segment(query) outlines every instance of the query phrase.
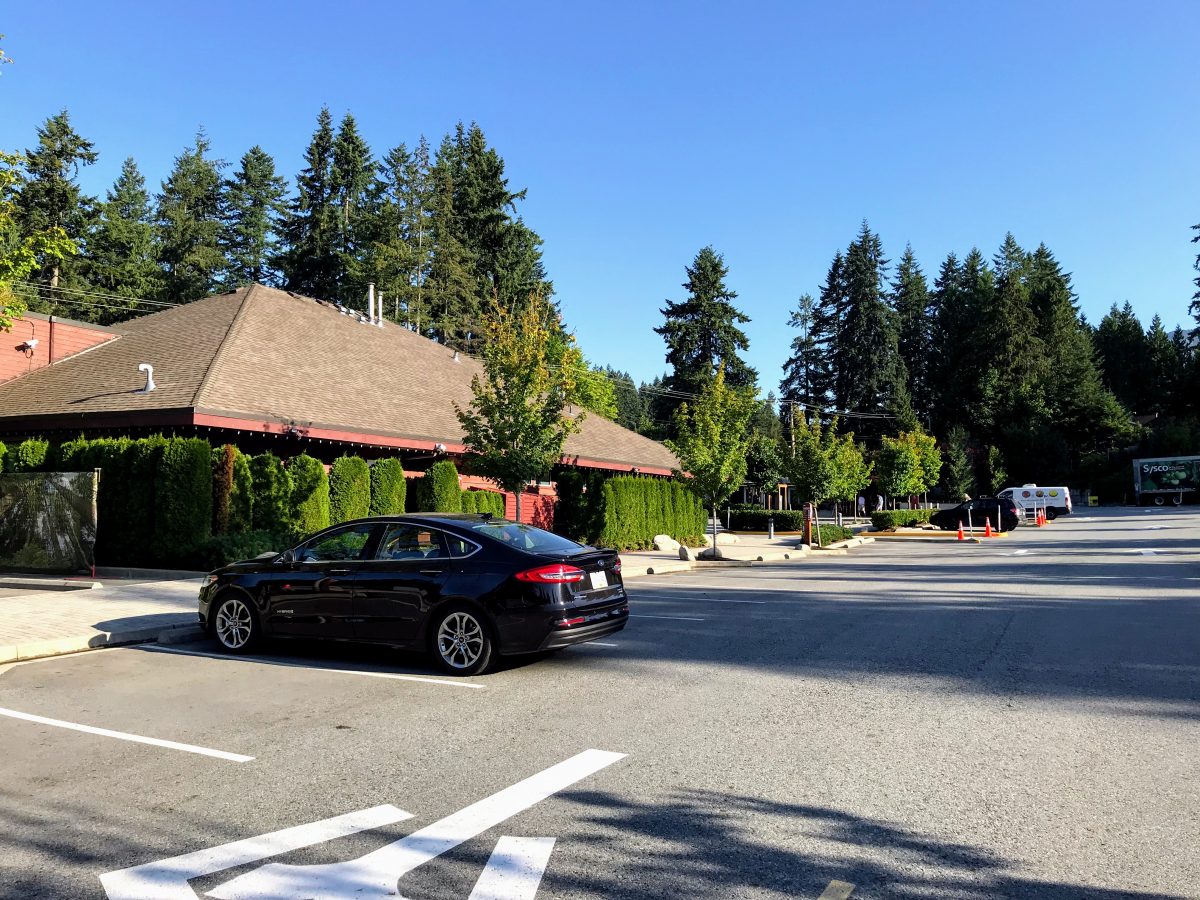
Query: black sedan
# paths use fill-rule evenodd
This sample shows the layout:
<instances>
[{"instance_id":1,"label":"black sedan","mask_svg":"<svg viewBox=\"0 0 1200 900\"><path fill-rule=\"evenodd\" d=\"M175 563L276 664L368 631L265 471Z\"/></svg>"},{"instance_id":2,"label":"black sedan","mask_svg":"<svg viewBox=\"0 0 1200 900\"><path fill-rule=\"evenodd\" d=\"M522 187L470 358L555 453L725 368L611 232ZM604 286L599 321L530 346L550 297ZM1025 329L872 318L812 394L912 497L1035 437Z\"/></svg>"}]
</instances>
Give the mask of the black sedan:
<instances>
[{"instance_id":1,"label":"black sedan","mask_svg":"<svg viewBox=\"0 0 1200 900\"><path fill-rule=\"evenodd\" d=\"M227 566L208 575L199 597L199 620L225 651L243 654L265 637L325 638L375 643L428 652L442 669L458 676L482 673L501 654L521 654L552 650L610 635L625 627L629 612L617 552L589 547L537 528L483 515L430 514L380 517L347 522L322 531L283 553Z\"/></svg>"},{"instance_id":2,"label":"black sedan","mask_svg":"<svg viewBox=\"0 0 1200 900\"><path fill-rule=\"evenodd\" d=\"M1020 519L1015 503L1011 498L999 498L986 497L964 502L953 508L941 510L930 518L931 523L943 530L956 530L961 522L964 529L969 527L979 531L984 530L985 521L989 521L994 529L1001 531L1010 531L1018 526Z\"/></svg>"}]
</instances>

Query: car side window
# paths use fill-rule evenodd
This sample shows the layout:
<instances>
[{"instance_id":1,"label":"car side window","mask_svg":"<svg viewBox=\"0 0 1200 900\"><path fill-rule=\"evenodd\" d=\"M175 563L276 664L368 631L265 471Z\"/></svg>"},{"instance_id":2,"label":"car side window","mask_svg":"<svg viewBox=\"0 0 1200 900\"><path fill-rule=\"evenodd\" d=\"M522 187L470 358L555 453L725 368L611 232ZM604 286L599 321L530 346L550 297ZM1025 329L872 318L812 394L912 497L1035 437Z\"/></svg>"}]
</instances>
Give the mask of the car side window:
<instances>
[{"instance_id":1,"label":"car side window","mask_svg":"<svg viewBox=\"0 0 1200 900\"><path fill-rule=\"evenodd\" d=\"M477 545L465 539L452 534L445 534L445 538L451 558L463 558L469 556L478 549Z\"/></svg>"},{"instance_id":2,"label":"car side window","mask_svg":"<svg viewBox=\"0 0 1200 900\"><path fill-rule=\"evenodd\" d=\"M433 529L405 523L387 525L375 559L400 561L411 560L445 559L447 554L444 548L441 533Z\"/></svg>"},{"instance_id":3,"label":"car side window","mask_svg":"<svg viewBox=\"0 0 1200 900\"><path fill-rule=\"evenodd\" d=\"M298 562L314 562L360 560L376 526L369 523L350 526L319 536L302 545L296 550L295 557Z\"/></svg>"}]
</instances>

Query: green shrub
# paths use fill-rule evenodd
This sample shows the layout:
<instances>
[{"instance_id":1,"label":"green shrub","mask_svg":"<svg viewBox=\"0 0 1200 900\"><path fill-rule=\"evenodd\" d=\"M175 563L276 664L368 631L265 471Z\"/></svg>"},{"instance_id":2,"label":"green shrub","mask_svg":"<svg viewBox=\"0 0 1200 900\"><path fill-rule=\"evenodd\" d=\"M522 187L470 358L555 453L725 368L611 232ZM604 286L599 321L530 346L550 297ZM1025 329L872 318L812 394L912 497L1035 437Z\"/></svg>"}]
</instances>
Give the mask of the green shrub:
<instances>
[{"instance_id":1,"label":"green shrub","mask_svg":"<svg viewBox=\"0 0 1200 900\"><path fill-rule=\"evenodd\" d=\"M473 491L474 512L481 514L487 513L497 518L504 518L506 511L506 495L502 493L488 490Z\"/></svg>"},{"instance_id":2,"label":"green shrub","mask_svg":"<svg viewBox=\"0 0 1200 900\"><path fill-rule=\"evenodd\" d=\"M401 460L395 457L376 460L370 467L370 515L384 515L401 514L405 512L407 485Z\"/></svg>"},{"instance_id":3,"label":"green shrub","mask_svg":"<svg viewBox=\"0 0 1200 900\"><path fill-rule=\"evenodd\" d=\"M205 571L210 571L238 561L253 559L267 552L281 552L291 544L286 538L266 531L248 531L250 532L214 536L205 541L190 554L187 561L190 568Z\"/></svg>"},{"instance_id":4,"label":"green shrub","mask_svg":"<svg viewBox=\"0 0 1200 900\"><path fill-rule=\"evenodd\" d=\"M29 472L42 470L46 464L50 445L47 440L31 438L24 441L6 453L4 469L10 472Z\"/></svg>"},{"instance_id":5,"label":"green shrub","mask_svg":"<svg viewBox=\"0 0 1200 900\"><path fill-rule=\"evenodd\" d=\"M370 471L365 460L356 456L342 456L333 462L329 475L330 503L330 522L335 524L369 515L371 499L370 484Z\"/></svg>"},{"instance_id":6,"label":"green shrub","mask_svg":"<svg viewBox=\"0 0 1200 900\"><path fill-rule=\"evenodd\" d=\"M253 525L253 506L254 502L253 483L249 458L235 447L232 470L232 485L229 500L229 517L227 534L239 534L249 532Z\"/></svg>"},{"instance_id":7,"label":"green shrub","mask_svg":"<svg viewBox=\"0 0 1200 900\"><path fill-rule=\"evenodd\" d=\"M852 529L834 525L819 524L820 545L825 546L838 541L846 540L854 536Z\"/></svg>"},{"instance_id":8,"label":"green shrub","mask_svg":"<svg viewBox=\"0 0 1200 900\"><path fill-rule=\"evenodd\" d=\"M5 466L7 454L7 447L4 442L0 441L0 472L5 471Z\"/></svg>"},{"instance_id":9,"label":"green shrub","mask_svg":"<svg viewBox=\"0 0 1200 900\"><path fill-rule=\"evenodd\" d=\"M56 452L59 469L63 471L83 471L82 458L90 442L82 437L61 443ZM3 459L3 449L0 450L0 459ZM4 445L0 444L1 449Z\"/></svg>"},{"instance_id":10,"label":"green shrub","mask_svg":"<svg viewBox=\"0 0 1200 900\"><path fill-rule=\"evenodd\" d=\"M171 438L162 450L154 483L155 501L154 554L160 562L170 564L185 559L211 535L212 508L212 484L211 449L206 440L195 438Z\"/></svg>"},{"instance_id":11,"label":"green shrub","mask_svg":"<svg viewBox=\"0 0 1200 900\"><path fill-rule=\"evenodd\" d=\"M798 532L803 530L804 516L802 510L769 510L761 507L750 509L735 509L730 511L729 526L731 531L745 531L764 532L768 531L768 518L774 518L774 527L777 532Z\"/></svg>"},{"instance_id":12,"label":"green shrub","mask_svg":"<svg viewBox=\"0 0 1200 900\"><path fill-rule=\"evenodd\" d=\"M269 452L252 457L249 461L252 485L252 530L276 533L290 530L289 514L290 510L291 478L279 459Z\"/></svg>"},{"instance_id":13,"label":"green shrub","mask_svg":"<svg viewBox=\"0 0 1200 900\"><path fill-rule=\"evenodd\" d=\"M212 450L212 486L213 498L212 505L213 513L212 534L223 535L229 531L230 515L230 504L233 487L233 468L236 449L231 445L227 444Z\"/></svg>"},{"instance_id":14,"label":"green shrub","mask_svg":"<svg viewBox=\"0 0 1200 900\"><path fill-rule=\"evenodd\" d=\"M893 530L897 528L914 526L929 522L934 510L925 509L917 510L888 510L871 513L871 520L873 529L879 531Z\"/></svg>"},{"instance_id":15,"label":"green shrub","mask_svg":"<svg viewBox=\"0 0 1200 900\"><path fill-rule=\"evenodd\" d=\"M604 527L604 489L605 475L601 471L564 466L556 475L556 484L559 504L554 523L554 531L571 539L587 543L597 540Z\"/></svg>"},{"instance_id":16,"label":"green shrub","mask_svg":"<svg viewBox=\"0 0 1200 900\"><path fill-rule=\"evenodd\" d=\"M433 464L425 473L427 485L427 496L430 502L429 511L437 512L456 513L462 511L461 490L457 469L452 461L443 460Z\"/></svg>"},{"instance_id":17,"label":"green shrub","mask_svg":"<svg viewBox=\"0 0 1200 900\"><path fill-rule=\"evenodd\" d=\"M478 491L467 490L462 493L461 500L462 512L468 514L473 514L478 512L475 499Z\"/></svg>"},{"instance_id":18,"label":"green shrub","mask_svg":"<svg viewBox=\"0 0 1200 900\"><path fill-rule=\"evenodd\" d=\"M287 470L292 477L291 508L289 518L292 527L301 536L311 535L328 527L331 523L331 502L330 481L323 464L318 460L306 454L302 454L289 460Z\"/></svg>"}]
</instances>

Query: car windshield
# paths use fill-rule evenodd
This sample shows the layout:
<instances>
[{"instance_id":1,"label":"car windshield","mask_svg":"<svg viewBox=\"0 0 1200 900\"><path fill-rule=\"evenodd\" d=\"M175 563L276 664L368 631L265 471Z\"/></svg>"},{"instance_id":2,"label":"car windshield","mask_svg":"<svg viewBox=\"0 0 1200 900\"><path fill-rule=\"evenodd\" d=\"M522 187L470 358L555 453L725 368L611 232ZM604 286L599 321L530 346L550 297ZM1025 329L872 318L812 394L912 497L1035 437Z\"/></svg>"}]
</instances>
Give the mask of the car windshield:
<instances>
[{"instance_id":1,"label":"car windshield","mask_svg":"<svg viewBox=\"0 0 1200 900\"><path fill-rule=\"evenodd\" d=\"M532 526L514 523L497 522L485 523L473 526L475 533L515 548L536 553L563 553L572 554L584 549L583 545L563 537Z\"/></svg>"}]
</instances>

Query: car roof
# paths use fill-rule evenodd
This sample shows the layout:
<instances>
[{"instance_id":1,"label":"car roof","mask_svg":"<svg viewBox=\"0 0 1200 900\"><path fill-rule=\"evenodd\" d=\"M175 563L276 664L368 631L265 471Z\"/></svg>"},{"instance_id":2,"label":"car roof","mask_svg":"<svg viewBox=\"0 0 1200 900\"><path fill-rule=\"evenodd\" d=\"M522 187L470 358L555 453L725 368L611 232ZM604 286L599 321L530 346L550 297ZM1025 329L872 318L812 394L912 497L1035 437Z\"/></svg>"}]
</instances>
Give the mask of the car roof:
<instances>
[{"instance_id":1,"label":"car roof","mask_svg":"<svg viewBox=\"0 0 1200 900\"><path fill-rule=\"evenodd\" d=\"M406 513L365 517L344 522L338 524L343 525L361 523L386 522L421 522L435 524L469 525L484 522L500 524L514 524L509 520L489 514L453 513Z\"/></svg>"}]
</instances>

